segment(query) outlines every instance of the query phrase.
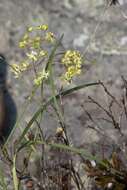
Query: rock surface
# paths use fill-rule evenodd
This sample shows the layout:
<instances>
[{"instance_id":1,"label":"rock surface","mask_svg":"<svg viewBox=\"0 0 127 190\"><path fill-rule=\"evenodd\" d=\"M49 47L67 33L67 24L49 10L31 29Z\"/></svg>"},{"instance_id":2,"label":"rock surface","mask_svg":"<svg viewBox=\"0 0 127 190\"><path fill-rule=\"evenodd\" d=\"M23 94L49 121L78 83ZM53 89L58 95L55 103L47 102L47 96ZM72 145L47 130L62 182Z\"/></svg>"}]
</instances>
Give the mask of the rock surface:
<instances>
[{"instance_id":1,"label":"rock surface","mask_svg":"<svg viewBox=\"0 0 127 190\"><path fill-rule=\"evenodd\" d=\"M80 50L86 57L85 61L87 65L84 62L83 71L81 77L75 81L76 84L80 84L86 82L92 82L100 80L104 81L115 96L119 96L122 88L121 75L124 75L127 79L127 39L126 35L127 31L127 0L119 0L120 5L110 7L106 10L106 1L102 0L62 0L64 1L56 0L24 0L20 1L16 0L0 0L0 42L1 40L0 52L4 53L10 63L21 60L22 56L19 49L17 47L18 42L25 30L25 26L45 23L49 24L50 30L59 36L64 33L63 44L65 48L74 48ZM97 131L85 127L90 124L88 123L88 119L84 112L80 106L87 97L89 95L100 101L103 103L108 101L101 88L92 87L80 91L80 92L70 96L64 100L65 110L65 116L68 127L69 136L73 144L80 147L86 144L92 144L100 142L100 137ZM11 83L13 95L14 96L20 113L24 105L23 103L29 91L30 81L25 78L26 83L24 85L24 79L18 81L9 73L11 77ZM102 129L101 130L106 132L106 135L109 135L111 143L117 143L120 137L120 133L104 122L100 124ZM54 132L59 124L46 114L43 121L43 127L46 134ZM87 105L87 109L97 117L100 117L100 112L92 107L94 106ZM24 123L29 121L31 113L35 113L36 107L33 106L28 109L27 116ZM96 62L92 66L87 63Z\"/></svg>"}]
</instances>

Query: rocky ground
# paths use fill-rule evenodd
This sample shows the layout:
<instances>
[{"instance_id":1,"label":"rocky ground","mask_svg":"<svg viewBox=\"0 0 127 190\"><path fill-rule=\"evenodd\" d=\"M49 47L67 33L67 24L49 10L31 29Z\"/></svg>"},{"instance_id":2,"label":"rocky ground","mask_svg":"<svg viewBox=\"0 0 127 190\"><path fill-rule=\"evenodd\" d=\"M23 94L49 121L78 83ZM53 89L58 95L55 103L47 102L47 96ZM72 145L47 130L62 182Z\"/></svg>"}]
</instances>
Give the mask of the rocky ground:
<instances>
[{"instance_id":1,"label":"rocky ground","mask_svg":"<svg viewBox=\"0 0 127 190\"><path fill-rule=\"evenodd\" d=\"M0 43L1 41L0 52L4 54L10 64L21 59L22 55L17 47L18 43L24 32L26 26L45 23L49 24L50 30L59 36L64 33L63 44L65 48L74 48L80 50L86 57L81 77L74 82L77 84L81 84L85 82L92 82L100 80L104 81L113 94L119 97L122 90L122 86L121 75L124 75L127 79L127 62L126 64L127 56L127 0L121 0L119 5L110 7L106 10L106 1L102 0L56 0L21 0L23 1L15 0L0 0ZM88 95L90 95L103 104L107 104L108 100L102 89L98 87L90 87L92 88L82 90L78 93L68 97L64 100L65 112L65 116L68 127L68 132L72 143L76 146L82 147L86 144L90 144L99 143L101 138L97 131L87 127L89 125L89 120L81 106ZM24 84L23 80L19 81L13 78L12 74L9 73L9 81L11 85L11 89L18 108L19 114L23 108L23 103L29 92L28 90L30 83L28 79L26 79L26 84ZM106 123L102 122L101 124L101 131L105 133L109 138L111 144L117 143L121 137L119 133ZM52 122L52 117L45 115L43 126L46 134L51 133L56 130L56 121ZM86 105L87 110L92 113L98 118L102 112L90 105ZM30 116L36 109L32 106L28 111L25 121L29 120ZM96 64L90 65L91 62Z\"/></svg>"}]
</instances>

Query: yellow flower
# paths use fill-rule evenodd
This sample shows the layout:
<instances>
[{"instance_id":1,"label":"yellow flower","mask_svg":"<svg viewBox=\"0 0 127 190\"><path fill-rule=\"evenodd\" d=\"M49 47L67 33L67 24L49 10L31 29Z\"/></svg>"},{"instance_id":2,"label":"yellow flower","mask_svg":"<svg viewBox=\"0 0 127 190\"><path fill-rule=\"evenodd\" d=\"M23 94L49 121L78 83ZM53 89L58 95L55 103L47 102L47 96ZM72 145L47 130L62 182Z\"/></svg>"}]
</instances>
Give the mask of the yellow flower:
<instances>
[{"instance_id":1,"label":"yellow flower","mask_svg":"<svg viewBox=\"0 0 127 190\"><path fill-rule=\"evenodd\" d=\"M20 65L20 70L23 71L21 72L26 71L30 64L26 61L22 62Z\"/></svg>"},{"instance_id":2,"label":"yellow flower","mask_svg":"<svg viewBox=\"0 0 127 190\"><path fill-rule=\"evenodd\" d=\"M45 38L45 40L48 42L52 42L50 43L54 42L55 38L53 33L51 32L47 32Z\"/></svg>"},{"instance_id":3,"label":"yellow flower","mask_svg":"<svg viewBox=\"0 0 127 190\"><path fill-rule=\"evenodd\" d=\"M33 27L28 27L27 31L28 29L28 32L32 32L33 31Z\"/></svg>"},{"instance_id":4,"label":"yellow flower","mask_svg":"<svg viewBox=\"0 0 127 190\"><path fill-rule=\"evenodd\" d=\"M17 78L18 78L21 72L20 67L20 66L14 63L14 64L11 65L11 70L14 74L16 79Z\"/></svg>"},{"instance_id":5,"label":"yellow flower","mask_svg":"<svg viewBox=\"0 0 127 190\"><path fill-rule=\"evenodd\" d=\"M37 61L38 59L38 55L36 51L31 51L31 53L26 53L27 57L31 60L33 61Z\"/></svg>"},{"instance_id":6,"label":"yellow flower","mask_svg":"<svg viewBox=\"0 0 127 190\"><path fill-rule=\"evenodd\" d=\"M44 57L48 55L48 52L44 50L41 50L39 53L39 57Z\"/></svg>"},{"instance_id":7,"label":"yellow flower","mask_svg":"<svg viewBox=\"0 0 127 190\"><path fill-rule=\"evenodd\" d=\"M39 49L41 45L41 37L40 36L36 36L36 37L30 40L31 46L36 49Z\"/></svg>"},{"instance_id":8,"label":"yellow flower","mask_svg":"<svg viewBox=\"0 0 127 190\"><path fill-rule=\"evenodd\" d=\"M25 41L20 41L19 44L20 49L21 48L25 48L27 44L28 43L24 40Z\"/></svg>"},{"instance_id":9,"label":"yellow flower","mask_svg":"<svg viewBox=\"0 0 127 190\"><path fill-rule=\"evenodd\" d=\"M29 37L28 33L25 33L23 37L23 41L24 39L25 41L29 39Z\"/></svg>"},{"instance_id":10,"label":"yellow flower","mask_svg":"<svg viewBox=\"0 0 127 190\"><path fill-rule=\"evenodd\" d=\"M35 28L38 30L45 30L43 31L48 30L48 25L40 25Z\"/></svg>"},{"instance_id":11,"label":"yellow flower","mask_svg":"<svg viewBox=\"0 0 127 190\"><path fill-rule=\"evenodd\" d=\"M38 73L38 75L34 80L34 84L38 86L40 86L43 80L47 80L49 76L49 72L45 71L45 69L43 69L42 72Z\"/></svg>"}]
</instances>

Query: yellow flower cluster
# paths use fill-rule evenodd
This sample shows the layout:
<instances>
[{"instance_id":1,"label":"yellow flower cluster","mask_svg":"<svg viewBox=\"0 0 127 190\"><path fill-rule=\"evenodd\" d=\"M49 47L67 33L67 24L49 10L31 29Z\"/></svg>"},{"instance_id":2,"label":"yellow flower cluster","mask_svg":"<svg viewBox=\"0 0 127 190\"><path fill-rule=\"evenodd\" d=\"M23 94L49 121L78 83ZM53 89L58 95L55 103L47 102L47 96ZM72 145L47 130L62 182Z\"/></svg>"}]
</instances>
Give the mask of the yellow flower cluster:
<instances>
[{"instance_id":1,"label":"yellow flower cluster","mask_svg":"<svg viewBox=\"0 0 127 190\"><path fill-rule=\"evenodd\" d=\"M74 50L70 50L66 51L61 61L64 66L65 64L65 66L67 70L65 74L64 74L62 78L66 81L69 82L71 82L73 77L80 74L81 72L82 59L81 55L78 51Z\"/></svg>"},{"instance_id":2,"label":"yellow flower cluster","mask_svg":"<svg viewBox=\"0 0 127 190\"><path fill-rule=\"evenodd\" d=\"M41 73L40 71L37 76L34 80L34 84L38 86L40 86L43 80L47 80L49 76L49 72L45 71L45 69L43 69Z\"/></svg>"},{"instance_id":3,"label":"yellow flower cluster","mask_svg":"<svg viewBox=\"0 0 127 190\"><path fill-rule=\"evenodd\" d=\"M15 78L19 78L20 74L24 71L28 69L26 68L28 68L30 64L29 63L24 61L25 62L20 63L19 65L15 64L15 63L11 65L11 69L15 76Z\"/></svg>"},{"instance_id":4,"label":"yellow flower cluster","mask_svg":"<svg viewBox=\"0 0 127 190\"><path fill-rule=\"evenodd\" d=\"M48 56L48 49L46 50L42 47L44 46L43 42L48 43L53 43L55 39L55 37L53 33L48 31L48 25L38 25L40 26L28 27L26 32L19 43L19 47L26 50L25 51L26 57L24 62L19 64L12 64L12 71L15 75L16 78L18 78L23 71L27 70L29 65L31 65L32 62L35 63L42 60L46 59ZM39 84L39 80L42 80L42 78L45 78L44 71L43 73L39 74L38 78L35 79L35 83L38 84Z\"/></svg>"},{"instance_id":5,"label":"yellow flower cluster","mask_svg":"<svg viewBox=\"0 0 127 190\"><path fill-rule=\"evenodd\" d=\"M51 43L54 42L55 38L53 33L51 32L47 32L45 38L46 41Z\"/></svg>"},{"instance_id":6,"label":"yellow flower cluster","mask_svg":"<svg viewBox=\"0 0 127 190\"><path fill-rule=\"evenodd\" d=\"M31 32L35 30L40 30L44 31L48 30L48 25L42 24L44 25L41 25L33 27L29 26L31 27L28 27L27 31L30 32Z\"/></svg>"},{"instance_id":7,"label":"yellow flower cluster","mask_svg":"<svg viewBox=\"0 0 127 190\"><path fill-rule=\"evenodd\" d=\"M19 43L19 47L22 48L24 48L31 47L35 49L39 49L41 46L42 42L49 42L51 43L55 41L55 37L53 33L51 32L46 31L48 30L48 25L38 25L40 26L30 27L28 28L27 31ZM32 37L30 36L32 32L36 32L39 31L44 33L43 37L42 35L37 35L34 37Z\"/></svg>"},{"instance_id":8,"label":"yellow flower cluster","mask_svg":"<svg viewBox=\"0 0 127 190\"><path fill-rule=\"evenodd\" d=\"M24 48L31 47L36 49L40 47L41 43L41 38L42 37L38 36L32 38L26 33L23 37L21 41L19 42L19 46L20 48Z\"/></svg>"},{"instance_id":9,"label":"yellow flower cluster","mask_svg":"<svg viewBox=\"0 0 127 190\"><path fill-rule=\"evenodd\" d=\"M38 59L44 57L48 55L48 52L44 50L40 50L39 52L35 51L32 50L30 53L26 53L27 56L29 60L37 62L35 61L38 61Z\"/></svg>"},{"instance_id":10,"label":"yellow flower cluster","mask_svg":"<svg viewBox=\"0 0 127 190\"><path fill-rule=\"evenodd\" d=\"M37 52L32 50L30 53L26 53L26 54L29 59L29 60L36 61L38 60L37 53Z\"/></svg>"}]
</instances>

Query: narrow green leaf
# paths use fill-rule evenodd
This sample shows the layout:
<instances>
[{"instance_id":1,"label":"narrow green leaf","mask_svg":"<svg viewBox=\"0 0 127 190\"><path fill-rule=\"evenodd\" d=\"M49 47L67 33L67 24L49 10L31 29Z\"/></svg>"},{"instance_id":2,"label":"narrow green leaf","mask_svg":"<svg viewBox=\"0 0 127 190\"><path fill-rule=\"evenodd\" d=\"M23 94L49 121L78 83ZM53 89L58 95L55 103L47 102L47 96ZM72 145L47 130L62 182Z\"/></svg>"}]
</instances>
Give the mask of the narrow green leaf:
<instances>
[{"instance_id":1,"label":"narrow green leaf","mask_svg":"<svg viewBox=\"0 0 127 190\"><path fill-rule=\"evenodd\" d=\"M18 190L19 181L17 176L16 169L16 164L15 166L16 162L16 155L14 155L13 162L12 174L13 176L14 190Z\"/></svg>"}]
</instances>

